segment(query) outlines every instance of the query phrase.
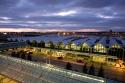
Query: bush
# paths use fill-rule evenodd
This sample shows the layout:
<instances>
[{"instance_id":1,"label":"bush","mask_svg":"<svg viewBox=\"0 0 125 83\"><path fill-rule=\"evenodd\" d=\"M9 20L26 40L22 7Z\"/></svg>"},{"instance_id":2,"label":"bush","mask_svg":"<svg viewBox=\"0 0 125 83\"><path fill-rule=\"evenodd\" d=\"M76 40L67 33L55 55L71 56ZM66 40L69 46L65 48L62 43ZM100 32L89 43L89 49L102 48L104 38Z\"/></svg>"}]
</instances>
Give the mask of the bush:
<instances>
[{"instance_id":1,"label":"bush","mask_svg":"<svg viewBox=\"0 0 125 83\"><path fill-rule=\"evenodd\" d=\"M37 47L38 45L38 44L36 40L33 40L31 44L31 46Z\"/></svg>"},{"instance_id":2,"label":"bush","mask_svg":"<svg viewBox=\"0 0 125 83\"><path fill-rule=\"evenodd\" d=\"M71 62L70 64L69 61L66 65L66 69L71 70L72 70Z\"/></svg>"},{"instance_id":3,"label":"bush","mask_svg":"<svg viewBox=\"0 0 125 83\"><path fill-rule=\"evenodd\" d=\"M27 60L32 61L32 56L30 54L27 56Z\"/></svg>"},{"instance_id":4,"label":"bush","mask_svg":"<svg viewBox=\"0 0 125 83\"><path fill-rule=\"evenodd\" d=\"M104 70L102 66L101 66L99 70L98 75L100 77L104 77Z\"/></svg>"},{"instance_id":5,"label":"bush","mask_svg":"<svg viewBox=\"0 0 125 83\"><path fill-rule=\"evenodd\" d=\"M26 42L28 45L32 45L31 44L30 40L26 40Z\"/></svg>"},{"instance_id":6,"label":"bush","mask_svg":"<svg viewBox=\"0 0 125 83\"><path fill-rule=\"evenodd\" d=\"M91 75L95 75L95 70L94 65L91 65L89 69L89 72L87 72Z\"/></svg>"},{"instance_id":7,"label":"bush","mask_svg":"<svg viewBox=\"0 0 125 83\"><path fill-rule=\"evenodd\" d=\"M75 61L78 63L84 63L84 61L80 60Z\"/></svg>"},{"instance_id":8,"label":"bush","mask_svg":"<svg viewBox=\"0 0 125 83\"><path fill-rule=\"evenodd\" d=\"M64 58L62 57L57 57L57 59L62 60Z\"/></svg>"},{"instance_id":9,"label":"bush","mask_svg":"<svg viewBox=\"0 0 125 83\"><path fill-rule=\"evenodd\" d=\"M87 64L84 64L83 69L83 73L87 73L88 68L87 70Z\"/></svg>"}]
</instances>

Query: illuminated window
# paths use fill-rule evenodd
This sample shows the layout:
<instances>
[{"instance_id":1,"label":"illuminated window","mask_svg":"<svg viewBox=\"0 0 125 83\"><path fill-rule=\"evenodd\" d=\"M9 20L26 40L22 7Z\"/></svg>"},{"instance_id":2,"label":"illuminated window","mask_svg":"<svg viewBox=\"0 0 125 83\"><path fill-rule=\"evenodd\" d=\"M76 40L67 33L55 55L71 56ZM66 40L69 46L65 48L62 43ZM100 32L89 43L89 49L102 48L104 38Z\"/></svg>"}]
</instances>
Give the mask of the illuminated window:
<instances>
[{"instance_id":1,"label":"illuminated window","mask_svg":"<svg viewBox=\"0 0 125 83\"><path fill-rule=\"evenodd\" d=\"M82 50L85 51L89 51L90 48L87 43L83 43L82 46Z\"/></svg>"},{"instance_id":2,"label":"illuminated window","mask_svg":"<svg viewBox=\"0 0 125 83\"><path fill-rule=\"evenodd\" d=\"M76 49L76 44L75 43L71 43L71 49L77 50Z\"/></svg>"},{"instance_id":3,"label":"illuminated window","mask_svg":"<svg viewBox=\"0 0 125 83\"><path fill-rule=\"evenodd\" d=\"M89 48L88 44L84 43L83 45L82 43L82 48Z\"/></svg>"},{"instance_id":4,"label":"illuminated window","mask_svg":"<svg viewBox=\"0 0 125 83\"><path fill-rule=\"evenodd\" d=\"M94 52L106 53L106 48L101 44L96 44L94 47Z\"/></svg>"},{"instance_id":5,"label":"illuminated window","mask_svg":"<svg viewBox=\"0 0 125 83\"><path fill-rule=\"evenodd\" d=\"M111 46L113 47L111 48L121 48L121 46L117 44L115 44Z\"/></svg>"},{"instance_id":6,"label":"illuminated window","mask_svg":"<svg viewBox=\"0 0 125 83\"><path fill-rule=\"evenodd\" d=\"M69 49L69 46L67 45L66 44L65 49Z\"/></svg>"}]
</instances>

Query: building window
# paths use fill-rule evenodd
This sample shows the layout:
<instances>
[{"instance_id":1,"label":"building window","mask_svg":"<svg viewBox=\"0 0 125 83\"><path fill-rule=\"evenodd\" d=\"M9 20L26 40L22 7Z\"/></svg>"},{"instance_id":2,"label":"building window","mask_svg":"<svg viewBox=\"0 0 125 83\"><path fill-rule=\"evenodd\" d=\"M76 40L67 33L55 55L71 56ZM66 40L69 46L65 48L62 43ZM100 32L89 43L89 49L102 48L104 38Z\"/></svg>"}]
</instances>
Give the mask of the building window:
<instances>
[{"instance_id":1,"label":"building window","mask_svg":"<svg viewBox=\"0 0 125 83\"><path fill-rule=\"evenodd\" d=\"M90 48L87 43L83 43L85 44L82 44L82 51L89 51Z\"/></svg>"},{"instance_id":2,"label":"building window","mask_svg":"<svg viewBox=\"0 0 125 83\"><path fill-rule=\"evenodd\" d=\"M111 46L113 47L111 48L121 48L121 46L117 44L115 44Z\"/></svg>"},{"instance_id":3,"label":"building window","mask_svg":"<svg viewBox=\"0 0 125 83\"><path fill-rule=\"evenodd\" d=\"M69 44L71 45L71 49L76 50L76 44L74 43Z\"/></svg>"},{"instance_id":4,"label":"building window","mask_svg":"<svg viewBox=\"0 0 125 83\"><path fill-rule=\"evenodd\" d=\"M94 47L94 52L106 53L107 52L105 47L101 44L96 44Z\"/></svg>"}]
</instances>

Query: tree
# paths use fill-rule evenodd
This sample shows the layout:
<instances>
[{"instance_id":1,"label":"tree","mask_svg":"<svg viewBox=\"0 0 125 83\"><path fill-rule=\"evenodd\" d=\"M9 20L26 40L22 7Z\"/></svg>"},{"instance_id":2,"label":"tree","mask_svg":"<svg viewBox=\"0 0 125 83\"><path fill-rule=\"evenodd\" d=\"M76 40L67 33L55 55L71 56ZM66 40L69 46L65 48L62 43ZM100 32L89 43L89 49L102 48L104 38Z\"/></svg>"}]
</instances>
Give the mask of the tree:
<instances>
[{"instance_id":1,"label":"tree","mask_svg":"<svg viewBox=\"0 0 125 83\"><path fill-rule=\"evenodd\" d=\"M17 52L15 52L15 57L19 58L19 53Z\"/></svg>"},{"instance_id":2,"label":"tree","mask_svg":"<svg viewBox=\"0 0 125 83\"><path fill-rule=\"evenodd\" d=\"M22 52L20 56L22 59L26 59L26 58L24 51L23 54Z\"/></svg>"},{"instance_id":3,"label":"tree","mask_svg":"<svg viewBox=\"0 0 125 83\"><path fill-rule=\"evenodd\" d=\"M80 46L80 52L82 52L82 46Z\"/></svg>"},{"instance_id":4,"label":"tree","mask_svg":"<svg viewBox=\"0 0 125 83\"><path fill-rule=\"evenodd\" d=\"M71 46L72 42L69 42L68 45L68 49L71 50L72 50Z\"/></svg>"},{"instance_id":5,"label":"tree","mask_svg":"<svg viewBox=\"0 0 125 83\"><path fill-rule=\"evenodd\" d=\"M70 64L69 61L66 65L66 69L68 70L72 70L71 62Z\"/></svg>"},{"instance_id":6,"label":"tree","mask_svg":"<svg viewBox=\"0 0 125 83\"><path fill-rule=\"evenodd\" d=\"M91 75L95 75L95 69L93 64L92 64L89 69L89 72L87 72Z\"/></svg>"},{"instance_id":7,"label":"tree","mask_svg":"<svg viewBox=\"0 0 125 83\"><path fill-rule=\"evenodd\" d=\"M9 42L13 42L13 39L10 39Z\"/></svg>"},{"instance_id":8,"label":"tree","mask_svg":"<svg viewBox=\"0 0 125 83\"><path fill-rule=\"evenodd\" d=\"M26 42L28 45L32 45L31 44L30 40L26 40Z\"/></svg>"},{"instance_id":9,"label":"tree","mask_svg":"<svg viewBox=\"0 0 125 83\"><path fill-rule=\"evenodd\" d=\"M19 41L24 42L24 40L22 39Z\"/></svg>"},{"instance_id":10,"label":"tree","mask_svg":"<svg viewBox=\"0 0 125 83\"><path fill-rule=\"evenodd\" d=\"M34 39L31 44L33 46L38 46L37 43L36 39L35 41Z\"/></svg>"},{"instance_id":11,"label":"tree","mask_svg":"<svg viewBox=\"0 0 125 83\"><path fill-rule=\"evenodd\" d=\"M50 41L49 44L50 44L50 48L53 49L55 47L52 41Z\"/></svg>"},{"instance_id":12,"label":"tree","mask_svg":"<svg viewBox=\"0 0 125 83\"><path fill-rule=\"evenodd\" d=\"M11 55L13 57L15 57L15 52L12 52Z\"/></svg>"},{"instance_id":13,"label":"tree","mask_svg":"<svg viewBox=\"0 0 125 83\"><path fill-rule=\"evenodd\" d=\"M32 57L29 53L27 56L27 60L28 60L32 61Z\"/></svg>"},{"instance_id":14,"label":"tree","mask_svg":"<svg viewBox=\"0 0 125 83\"><path fill-rule=\"evenodd\" d=\"M45 48L45 42L41 40L38 46L44 48Z\"/></svg>"},{"instance_id":15,"label":"tree","mask_svg":"<svg viewBox=\"0 0 125 83\"><path fill-rule=\"evenodd\" d=\"M18 42L18 38L17 40L16 38L14 42Z\"/></svg>"},{"instance_id":16,"label":"tree","mask_svg":"<svg viewBox=\"0 0 125 83\"><path fill-rule=\"evenodd\" d=\"M87 73L88 68L87 70L87 64L85 63L83 67L83 73Z\"/></svg>"},{"instance_id":17,"label":"tree","mask_svg":"<svg viewBox=\"0 0 125 83\"><path fill-rule=\"evenodd\" d=\"M62 49L62 42L58 42L58 49Z\"/></svg>"},{"instance_id":18,"label":"tree","mask_svg":"<svg viewBox=\"0 0 125 83\"><path fill-rule=\"evenodd\" d=\"M99 70L98 75L100 77L104 77L104 70L102 66L102 64Z\"/></svg>"}]
</instances>

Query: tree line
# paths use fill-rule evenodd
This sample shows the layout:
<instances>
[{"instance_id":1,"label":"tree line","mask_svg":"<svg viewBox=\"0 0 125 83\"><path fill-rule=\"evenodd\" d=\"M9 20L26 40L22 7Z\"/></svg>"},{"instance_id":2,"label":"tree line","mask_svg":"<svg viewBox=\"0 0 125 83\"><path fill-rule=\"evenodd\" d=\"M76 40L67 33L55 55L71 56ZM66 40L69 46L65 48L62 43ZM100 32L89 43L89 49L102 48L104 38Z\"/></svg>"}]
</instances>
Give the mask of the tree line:
<instances>
[{"instance_id":1,"label":"tree line","mask_svg":"<svg viewBox=\"0 0 125 83\"><path fill-rule=\"evenodd\" d=\"M104 69L102 65L100 67L97 74L95 72L95 68L93 64L89 67L88 68L86 63L85 63L82 68L82 72L87 74L94 75L101 77L104 77ZM72 66L70 62L67 62L66 67L67 70L72 70Z\"/></svg>"},{"instance_id":2,"label":"tree line","mask_svg":"<svg viewBox=\"0 0 125 83\"><path fill-rule=\"evenodd\" d=\"M31 52L27 53L24 51L14 52L14 50L11 54L12 58L13 57L19 58L27 60L32 61L32 53Z\"/></svg>"}]
</instances>

